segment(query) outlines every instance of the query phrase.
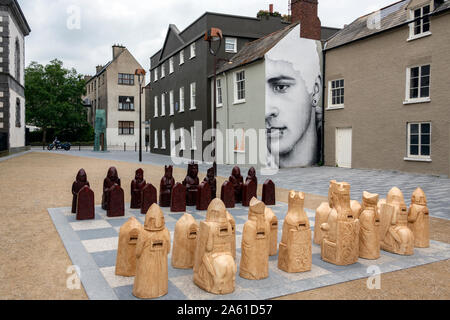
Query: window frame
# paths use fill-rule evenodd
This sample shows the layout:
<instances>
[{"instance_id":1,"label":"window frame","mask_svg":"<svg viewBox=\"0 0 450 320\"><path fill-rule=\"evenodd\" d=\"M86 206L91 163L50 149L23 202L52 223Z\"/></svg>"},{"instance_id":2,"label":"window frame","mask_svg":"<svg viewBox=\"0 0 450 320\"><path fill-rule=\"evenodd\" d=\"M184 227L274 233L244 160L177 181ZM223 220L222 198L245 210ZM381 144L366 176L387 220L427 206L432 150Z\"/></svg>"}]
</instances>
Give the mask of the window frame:
<instances>
[{"instance_id":1,"label":"window frame","mask_svg":"<svg viewBox=\"0 0 450 320\"><path fill-rule=\"evenodd\" d=\"M158 68L155 68L154 71L154 82L157 82L158 80Z\"/></svg>"},{"instance_id":2,"label":"window frame","mask_svg":"<svg viewBox=\"0 0 450 320\"><path fill-rule=\"evenodd\" d=\"M431 101L431 63L427 64L417 65L407 67L406 74L406 87L404 104L426 103ZM429 70L428 97L421 97L421 91L423 87L421 86L422 82L422 67L429 66ZM411 74L413 69L419 68L418 79L418 88L417 86L418 94L418 98L411 98Z\"/></svg>"},{"instance_id":3,"label":"window frame","mask_svg":"<svg viewBox=\"0 0 450 320\"><path fill-rule=\"evenodd\" d=\"M185 61L184 49L182 49L179 53L179 65L183 65Z\"/></svg>"},{"instance_id":4,"label":"window frame","mask_svg":"<svg viewBox=\"0 0 450 320\"><path fill-rule=\"evenodd\" d=\"M165 97L166 93L163 92L161 95L161 117L164 117L166 115L165 108L166 106L165 101Z\"/></svg>"},{"instance_id":5,"label":"window frame","mask_svg":"<svg viewBox=\"0 0 450 320\"><path fill-rule=\"evenodd\" d=\"M237 38L231 37L225 37L225 43L224 48L226 53L237 53ZM231 50L227 50L227 41L228 41L231 40L233 41L233 47L235 47Z\"/></svg>"},{"instance_id":6,"label":"window frame","mask_svg":"<svg viewBox=\"0 0 450 320\"><path fill-rule=\"evenodd\" d=\"M154 149L159 149L159 145L158 141L159 143L158 138L159 140L158 134L158 130L156 130L158 129L154 130Z\"/></svg>"},{"instance_id":7,"label":"window frame","mask_svg":"<svg viewBox=\"0 0 450 320\"><path fill-rule=\"evenodd\" d=\"M407 41L410 41L422 38L428 36L432 34L431 29L431 20L429 15L431 14L431 3L421 6L409 9L410 19L413 21L409 25L409 36ZM427 14L428 22L424 24L424 10L427 6L429 11ZM420 10L420 17L416 17L415 14L417 10ZM424 27L427 23L428 29L427 31L423 31ZM420 32L416 34L416 28L418 27L420 28Z\"/></svg>"},{"instance_id":8,"label":"window frame","mask_svg":"<svg viewBox=\"0 0 450 320\"><path fill-rule=\"evenodd\" d=\"M122 112L134 112L135 110L134 100L134 96L119 96L118 99L119 100L118 105L118 110ZM132 98L129 100L133 100L129 103L125 102L121 102L121 98L125 98L125 100L128 98ZM130 107L128 109L124 108L123 107L124 103L126 105L130 105ZM122 103L122 107L121 109L121 105ZM132 105L132 109L131 107Z\"/></svg>"},{"instance_id":9,"label":"window frame","mask_svg":"<svg viewBox=\"0 0 450 320\"><path fill-rule=\"evenodd\" d=\"M432 153L432 121L426 121L422 122L407 122L407 156L404 160L414 160L431 161ZM419 139L417 144L418 150L419 155L411 155L411 125L418 125L419 129L417 134ZM429 136L429 144L422 144L422 139L423 135L427 135L426 133L422 135L422 125L427 124L431 127L428 134ZM429 155L422 155L422 146L429 146Z\"/></svg>"},{"instance_id":10,"label":"window frame","mask_svg":"<svg viewBox=\"0 0 450 320\"><path fill-rule=\"evenodd\" d=\"M196 130L195 125L190 128L191 132L191 150L197 150L196 137Z\"/></svg>"},{"instance_id":11,"label":"window frame","mask_svg":"<svg viewBox=\"0 0 450 320\"><path fill-rule=\"evenodd\" d=\"M135 84L135 75L133 74L122 73L118 73L118 85L123 85L134 86ZM127 81L128 83L124 82ZM99 82L100 84L100 81Z\"/></svg>"},{"instance_id":12,"label":"window frame","mask_svg":"<svg viewBox=\"0 0 450 320\"><path fill-rule=\"evenodd\" d=\"M223 107L223 93L222 80L223 79L219 78L217 79L216 80L216 104L217 108L219 108ZM220 101L219 99L220 96ZM219 84L220 82L220 86Z\"/></svg>"},{"instance_id":13,"label":"window frame","mask_svg":"<svg viewBox=\"0 0 450 320\"><path fill-rule=\"evenodd\" d=\"M238 104L245 103L246 101L246 78L245 69L244 69L234 72L233 76L234 90L234 104ZM243 82L244 86L243 87L243 98L239 99L239 93L238 82ZM238 73L239 74L240 74L243 73L243 79L239 80L237 80Z\"/></svg>"},{"instance_id":14,"label":"window frame","mask_svg":"<svg viewBox=\"0 0 450 320\"><path fill-rule=\"evenodd\" d=\"M172 56L169 60L169 74L170 74L174 73L174 60Z\"/></svg>"},{"instance_id":15,"label":"window frame","mask_svg":"<svg viewBox=\"0 0 450 320\"><path fill-rule=\"evenodd\" d=\"M135 134L135 126L134 121L119 121L118 128L118 135L121 136L134 136ZM128 133L124 133L125 128L126 129L128 130ZM126 124L127 124L127 126L123 126ZM132 127L131 125L132 123Z\"/></svg>"},{"instance_id":16,"label":"window frame","mask_svg":"<svg viewBox=\"0 0 450 320\"><path fill-rule=\"evenodd\" d=\"M161 149L165 150L166 148L166 136L165 138L166 131L167 130L163 129L161 131L162 144L161 142Z\"/></svg>"},{"instance_id":17,"label":"window frame","mask_svg":"<svg viewBox=\"0 0 450 320\"><path fill-rule=\"evenodd\" d=\"M179 113L181 113L185 111L185 87L180 87L179 94L180 104L180 108Z\"/></svg>"},{"instance_id":18,"label":"window frame","mask_svg":"<svg viewBox=\"0 0 450 320\"><path fill-rule=\"evenodd\" d=\"M196 57L196 42L193 42L190 46L190 59L192 59Z\"/></svg>"},{"instance_id":19,"label":"window frame","mask_svg":"<svg viewBox=\"0 0 450 320\"><path fill-rule=\"evenodd\" d=\"M154 98L154 118L158 118L159 112L159 107L158 109L159 103L159 99L158 95L155 95Z\"/></svg>"},{"instance_id":20,"label":"window frame","mask_svg":"<svg viewBox=\"0 0 450 320\"><path fill-rule=\"evenodd\" d=\"M175 111L174 104L174 92L172 89L169 93L169 102L170 112L170 116L174 116Z\"/></svg>"},{"instance_id":21,"label":"window frame","mask_svg":"<svg viewBox=\"0 0 450 320\"><path fill-rule=\"evenodd\" d=\"M331 80L328 83L328 105L327 109L330 110L337 109L341 109L345 108L345 78L341 78L337 79ZM337 104L333 104L333 92L339 90L344 90L344 92L342 95L336 96L336 99L342 99L342 103ZM339 82L339 87L337 87L333 88L333 83L336 83ZM340 86L340 81L343 81L343 86Z\"/></svg>"},{"instance_id":22,"label":"window frame","mask_svg":"<svg viewBox=\"0 0 450 320\"><path fill-rule=\"evenodd\" d=\"M184 127L180 128L180 150L184 150L183 151L186 149L185 142L184 128L182 128Z\"/></svg>"},{"instance_id":23,"label":"window frame","mask_svg":"<svg viewBox=\"0 0 450 320\"><path fill-rule=\"evenodd\" d=\"M190 110L195 110L197 109L196 104L196 82L194 82L190 84Z\"/></svg>"},{"instance_id":24,"label":"window frame","mask_svg":"<svg viewBox=\"0 0 450 320\"><path fill-rule=\"evenodd\" d=\"M162 62L161 69L161 74L160 78L162 79L166 76L165 73L166 72L165 68L165 64L163 63Z\"/></svg>"}]
</instances>

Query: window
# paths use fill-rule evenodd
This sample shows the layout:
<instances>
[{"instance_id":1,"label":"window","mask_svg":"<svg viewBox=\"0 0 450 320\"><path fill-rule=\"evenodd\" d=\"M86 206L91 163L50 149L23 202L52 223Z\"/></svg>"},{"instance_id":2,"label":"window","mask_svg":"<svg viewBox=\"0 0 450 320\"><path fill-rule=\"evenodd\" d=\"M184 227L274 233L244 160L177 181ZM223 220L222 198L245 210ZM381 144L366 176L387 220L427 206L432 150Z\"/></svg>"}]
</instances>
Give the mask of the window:
<instances>
[{"instance_id":1,"label":"window","mask_svg":"<svg viewBox=\"0 0 450 320\"><path fill-rule=\"evenodd\" d=\"M408 68L407 73L407 83L406 102L425 101L429 101L430 95L430 75L431 67L432 66L428 65L421 66Z\"/></svg>"},{"instance_id":2,"label":"window","mask_svg":"<svg viewBox=\"0 0 450 320\"><path fill-rule=\"evenodd\" d=\"M156 129L154 132L154 148L157 149L158 147L158 132Z\"/></svg>"},{"instance_id":3,"label":"window","mask_svg":"<svg viewBox=\"0 0 450 320\"><path fill-rule=\"evenodd\" d=\"M118 80L118 84L125 85L134 85L134 74L129 74L119 73Z\"/></svg>"},{"instance_id":4,"label":"window","mask_svg":"<svg viewBox=\"0 0 450 320\"><path fill-rule=\"evenodd\" d=\"M171 91L170 92L169 96L170 108L170 115L174 115L174 94L173 90Z\"/></svg>"},{"instance_id":5,"label":"window","mask_svg":"<svg viewBox=\"0 0 450 320\"><path fill-rule=\"evenodd\" d=\"M21 80L21 60L20 45L19 40L17 37L15 44L15 73L16 79L19 83Z\"/></svg>"},{"instance_id":6,"label":"window","mask_svg":"<svg viewBox=\"0 0 450 320\"><path fill-rule=\"evenodd\" d=\"M234 140L234 152L237 153L245 153L245 134L244 129L240 128L239 129L235 129Z\"/></svg>"},{"instance_id":7,"label":"window","mask_svg":"<svg viewBox=\"0 0 450 320\"><path fill-rule=\"evenodd\" d=\"M126 121L119 121L119 135L134 135L134 122Z\"/></svg>"},{"instance_id":8,"label":"window","mask_svg":"<svg viewBox=\"0 0 450 320\"><path fill-rule=\"evenodd\" d=\"M154 99L154 117L157 118L158 116L158 96L155 96Z\"/></svg>"},{"instance_id":9,"label":"window","mask_svg":"<svg viewBox=\"0 0 450 320\"><path fill-rule=\"evenodd\" d=\"M179 56L179 60L180 60L179 64L181 65L184 64L184 50L182 50L181 52L180 50Z\"/></svg>"},{"instance_id":10,"label":"window","mask_svg":"<svg viewBox=\"0 0 450 320\"><path fill-rule=\"evenodd\" d=\"M237 39L235 38L225 38L225 52L230 53L237 53Z\"/></svg>"},{"instance_id":11,"label":"window","mask_svg":"<svg viewBox=\"0 0 450 320\"><path fill-rule=\"evenodd\" d=\"M185 150L185 139L184 128L180 128L180 150Z\"/></svg>"},{"instance_id":12,"label":"window","mask_svg":"<svg viewBox=\"0 0 450 320\"><path fill-rule=\"evenodd\" d=\"M173 58L172 56L169 60L169 74L173 73L174 71L174 63Z\"/></svg>"},{"instance_id":13,"label":"window","mask_svg":"<svg viewBox=\"0 0 450 320\"><path fill-rule=\"evenodd\" d=\"M422 123L408 123L408 157L413 158L424 158L429 159L431 155L431 123L427 122Z\"/></svg>"},{"instance_id":14,"label":"window","mask_svg":"<svg viewBox=\"0 0 450 320\"><path fill-rule=\"evenodd\" d=\"M191 95L190 97L191 99L190 104L191 102L190 109L191 110L195 110L196 108L196 83L191 83L190 88Z\"/></svg>"},{"instance_id":15,"label":"window","mask_svg":"<svg viewBox=\"0 0 450 320\"><path fill-rule=\"evenodd\" d=\"M185 92L184 87L181 87L180 90L180 112L184 112L185 104Z\"/></svg>"},{"instance_id":16,"label":"window","mask_svg":"<svg viewBox=\"0 0 450 320\"><path fill-rule=\"evenodd\" d=\"M166 149L166 131L164 130L162 130L161 138L162 137L161 149Z\"/></svg>"},{"instance_id":17,"label":"window","mask_svg":"<svg viewBox=\"0 0 450 320\"><path fill-rule=\"evenodd\" d=\"M345 83L343 78L338 80L333 80L329 85L329 108L338 107L343 107L344 105L344 87Z\"/></svg>"},{"instance_id":18,"label":"window","mask_svg":"<svg viewBox=\"0 0 450 320\"><path fill-rule=\"evenodd\" d=\"M195 42L191 44L190 49L190 59L194 58L196 55L196 44Z\"/></svg>"},{"instance_id":19,"label":"window","mask_svg":"<svg viewBox=\"0 0 450 320\"><path fill-rule=\"evenodd\" d=\"M193 127L191 127L191 150L197 150L196 139L196 133L195 126Z\"/></svg>"},{"instance_id":20,"label":"window","mask_svg":"<svg viewBox=\"0 0 450 320\"><path fill-rule=\"evenodd\" d=\"M222 90L221 79L217 79L216 87L217 91L216 93L217 97L217 107L221 107L223 104Z\"/></svg>"},{"instance_id":21,"label":"window","mask_svg":"<svg viewBox=\"0 0 450 320\"><path fill-rule=\"evenodd\" d=\"M165 76L165 66L163 63L161 66L161 78L164 78Z\"/></svg>"},{"instance_id":22,"label":"window","mask_svg":"<svg viewBox=\"0 0 450 320\"><path fill-rule=\"evenodd\" d=\"M161 96L161 116L165 116L165 95L164 92Z\"/></svg>"},{"instance_id":23,"label":"window","mask_svg":"<svg viewBox=\"0 0 450 320\"><path fill-rule=\"evenodd\" d=\"M21 127L21 103L19 98L17 98L16 101L16 121L15 126L19 128Z\"/></svg>"},{"instance_id":24,"label":"window","mask_svg":"<svg viewBox=\"0 0 450 320\"><path fill-rule=\"evenodd\" d=\"M245 102L245 70L238 72L235 73L235 94L234 92L235 98L235 103L240 103Z\"/></svg>"},{"instance_id":25,"label":"window","mask_svg":"<svg viewBox=\"0 0 450 320\"><path fill-rule=\"evenodd\" d=\"M416 37L425 35L430 34L430 19L428 15L429 15L430 11L430 5L426 5L428 6L421 7L411 11L412 16L415 20L414 23L410 24L410 38L414 39Z\"/></svg>"},{"instance_id":26,"label":"window","mask_svg":"<svg viewBox=\"0 0 450 320\"><path fill-rule=\"evenodd\" d=\"M154 80L155 82L158 81L158 68L155 68L154 71Z\"/></svg>"},{"instance_id":27,"label":"window","mask_svg":"<svg viewBox=\"0 0 450 320\"><path fill-rule=\"evenodd\" d=\"M134 97L123 96L119 96L119 111L134 111Z\"/></svg>"}]
</instances>

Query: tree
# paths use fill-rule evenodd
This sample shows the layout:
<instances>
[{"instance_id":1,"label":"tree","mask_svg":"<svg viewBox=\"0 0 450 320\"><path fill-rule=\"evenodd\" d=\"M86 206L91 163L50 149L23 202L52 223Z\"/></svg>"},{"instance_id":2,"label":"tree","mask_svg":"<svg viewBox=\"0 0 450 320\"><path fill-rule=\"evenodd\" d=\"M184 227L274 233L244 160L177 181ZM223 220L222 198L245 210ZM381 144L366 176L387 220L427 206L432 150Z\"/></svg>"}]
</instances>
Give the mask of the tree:
<instances>
[{"instance_id":1,"label":"tree","mask_svg":"<svg viewBox=\"0 0 450 320\"><path fill-rule=\"evenodd\" d=\"M88 125L87 118L87 112L82 103L81 96L85 94L85 81L82 76L77 73L75 69L70 70L63 68L63 62L59 60L55 59L45 66L32 61L25 71L26 124L33 125L42 128L43 134L43 143L45 143L48 129L54 129L56 134L71 132L78 132L85 131Z\"/></svg>"}]
</instances>

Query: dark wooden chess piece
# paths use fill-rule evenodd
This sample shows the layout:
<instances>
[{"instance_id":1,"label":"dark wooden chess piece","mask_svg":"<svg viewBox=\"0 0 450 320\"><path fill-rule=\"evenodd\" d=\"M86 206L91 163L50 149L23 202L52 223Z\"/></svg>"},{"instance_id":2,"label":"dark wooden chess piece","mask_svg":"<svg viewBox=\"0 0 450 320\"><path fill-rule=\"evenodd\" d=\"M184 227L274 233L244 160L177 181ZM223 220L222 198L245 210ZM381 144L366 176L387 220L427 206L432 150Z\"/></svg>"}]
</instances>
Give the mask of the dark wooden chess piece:
<instances>
[{"instance_id":1,"label":"dark wooden chess piece","mask_svg":"<svg viewBox=\"0 0 450 320\"><path fill-rule=\"evenodd\" d=\"M199 183L198 172L198 165L193 162L188 165L188 172L186 177L183 182L183 184L186 188L186 205L189 206L196 206L197 200L197 195Z\"/></svg>"},{"instance_id":2,"label":"dark wooden chess piece","mask_svg":"<svg viewBox=\"0 0 450 320\"><path fill-rule=\"evenodd\" d=\"M269 179L264 183L263 187L262 196L262 202L267 206L277 205L276 204L275 185L273 181Z\"/></svg>"},{"instance_id":3,"label":"dark wooden chess piece","mask_svg":"<svg viewBox=\"0 0 450 320\"><path fill-rule=\"evenodd\" d=\"M250 202L252 199L253 198L257 198L257 186L254 180L250 179L245 183L243 187L242 198L242 204L244 207L248 207L250 206Z\"/></svg>"},{"instance_id":4,"label":"dark wooden chess piece","mask_svg":"<svg viewBox=\"0 0 450 320\"><path fill-rule=\"evenodd\" d=\"M229 180L225 181L221 188L221 199L224 203L227 209L231 208L235 208L235 195L233 185Z\"/></svg>"},{"instance_id":5,"label":"dark wooden chess piece","mask_svg":"<svg viewBox=\"0 0 450 320\"><path fill-rule=\"evenodd\" d=\"M172 190L175 184L175 180L173 177L173 166L165 166L165 174L161 181L160 186L160 196L159 200L160 204L160 207L170 207L171 205L171 200Z\"/></svg>"},{"instance_id":6,"label":"dark wooden chess piece","mask_svg":"<svg viewBox=\"0 0 450 320\"><path fill-rule=\"evenodd\" d=\"M87 184L78 192L76 208L76 215L77 213L76 220L91 220L95 219L95 208L94 193Z\"/></svg>"},{"instance_id":7,"label":"dark wooden chess piece","mask_svg":"<svg viewBox=\"0 0 450 320\"><path fill-rule=\"evenodd\" d=\"M151 184L149 183L142 189L141 196L141 214L146 214L149 209L152 205L156 203L157 205L157 191L155 187Z\"/></svg>"},{"instance_id":8,"label":"dark wooden chess piece","mask_svg":"<svg viewBox=\"0 0 450 320\"><path fill-rule=\"evenodd\" d=\"M208 182L211 190L211 200L215 199L217 196L217 182L215 177L214 168L210 168L207 172L207 175L204 180L206 182Z\"/></svg>"},{"instance_id":9,"label":"dark wooden chess piece","mask_svg":"<svg viewBox=\"0 0 450 320\"><path fill-rule=\"evenodd\" d=\"M121 187L121 181L119 177L118 176L117 170L115 167L111 167L108 171L107 176L104 180L103 187L102 203L102 207L104 210L108 210L109 196L109 191L111 187L115 184L116 184Z\"/></svg>"},{"instance_id":10,"label":"dark wooden chess piece","mask_svg":"<svg viewBox=\"0 0 450 320\"><path fill-rule=\"evenodd\" d=\"M196 209L202 211L207 210L210 203L212 199L211 198L211 191L209 183L204 181L198 187L197 200Z\"/></svg>"},{"instance_id":11,"label":"dark wooden chess piece","mask_svg":"<svg viewBox=\"0 0 450 320\"><path fill-rule=\"evenodd\" d=\"M251 167L248 172L248 175L246 179L246 182L250 180L256 181L255 182L257 186L258 184L258 180L256 174L256 169L253 167Z\"/></svg>"},{"instance_id":12,"label":"dark wooden chess piece","mask_svg":"<svg viewBox=\"0 0 450 320\"><path fill-rule=\"evenodd\" d=\"M87 175L84 169L80 169L76 177L76 181L73 183L72 188L73 199L72 204L72 213L77 213L76 207L77 205L77 196L79 191L85 186L90 186L89 182L87 180Z\"/></svg>"},{"instance_id":13,"label":"dark wooden chess piece","mask_svg":"<svg viewBox=\"0 0 450 320\"><path fill-rule=\"evenodd\" d=\"M146 182L144 178L144 173L143 169L138 169L135 174L135 178L131 183L131 203L130 208L133 209L140 209L141 207L141 195L142 189L146 186Z\"/></svg>"},{"instance_id":14,"label":"dark wooden chess piece","mask_svg":"<svg viewBox=\"0 0 450 320\"><path fill-rule=\"evenodd\" d=\"M121 217L125 215L124 194L124 190L117 184L115 184L109 189L108 194L108 203L107 216L110 217Z\"/></svg>"},{"instance_id":15,"label":"dark wooden chess piece","mask_svg":"<svg viewBox=\"0 0 450 320\"><path fill-rule=\"evenodd\" d=\"M232 171L232 175L229 178L229 180L232 184L234 189L235 197L235 203L241 203L242 201L242 195L243 181L243 177L241 176L240 169L237 165L236 167L234 167Z\"/></svg>"},{"instance_id":16,"label":"dark wooden chess piece","mask_svg":"<svg viewBox=\"0 0 450 320\"><path fill-rule=\"evenodd\" d=\"M176 183L176 184L173 188L172 192L171 205L171 212L185 212L186 210L186 187L184 186L180 183Z\"/></svg>"}]
</instances>

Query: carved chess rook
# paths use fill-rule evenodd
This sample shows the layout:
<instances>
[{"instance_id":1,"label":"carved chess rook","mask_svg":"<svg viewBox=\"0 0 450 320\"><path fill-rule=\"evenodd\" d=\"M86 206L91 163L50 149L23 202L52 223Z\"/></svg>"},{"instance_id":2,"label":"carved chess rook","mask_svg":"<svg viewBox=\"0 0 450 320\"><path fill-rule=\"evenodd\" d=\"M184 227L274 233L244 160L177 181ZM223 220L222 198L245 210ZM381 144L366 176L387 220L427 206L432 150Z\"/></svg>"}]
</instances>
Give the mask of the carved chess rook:
<instances>
[{"instance_id":1,"label":"carved chess rook","mask_svg":"<svg viewBox=\"0 0 450 320\"><path fill-rule=\"evenodd\" d=\"M72 188L73 199L72 204L72 213L77 213L77 196L80 190L85 186L91 187L88 181L87 180L87 175L84 169L80 169L76 177L76 181L73 183Z\"/></svg>"},{"instance_id":2,"label":"carved chess rook","mask_svg":"<svg viewBox=\"0 0 450 320\"><path fill-rule=\"evenodd\" d=\"M224 203L227 209L228 208L235 208L235 195L233 186L231 182L227 181L225 181L221 188L221 199Z\"/></svg>"},{"instance_id":3,"label":"carved chess rook","mask_svg":"<svg viewBox=\"0 0 450 320\"><path fill-rule=\"evenodd\" d=\"M333 207L332 198L332 194L334 190L334 186L337 184L336 180L332 180L329 185L328 202L328 203L324 202L317 208L315 218L314 241L315 244L322 245L323 235L321 228L320 228L322 224L327 222L328 220L329 215Z\"/></svg>"},{"instance_id":4,"label":"carved chess rook","mask_svg":"<svg viewBox=\"0 0 450 320\"><path fill-rule=\"evenodd\" d=\"M121 181L119 177L118 176L117 170L115 167L111 167L108 171L107 176L104 180L103 187L102 203L102 207L104 210L108 210L109 198L109 192L112 186L113 188L114 184L116 184L121 187Z\"/></svg>"},{"instance_id":5,"label":"carved chess rook","mask_svg":"<svg viewBox=\"0 0 450 320\"><path fill-rule=\"evenodd\" d=\"M208 210L207 209L212 199L211 198L211 191L210 186L208 182L202 182L198 187L197 198L197 202L196 209L200 211Z\"/></svg>"},{"instance_id":6,"label":"carved chess rook","mask_svg":"<svg viewBox=\"0 0 450 320\"><path fill-rule=\"evenodd\" d=\"M305 193L299 192L291 191L289 195L289 205L288 212L284 221L282 238L279 249L278 267L279 269L289 273L296 273L310 271L312 267L312 237L310 225L308 217L304 209Z\"/></svg>"},{"instance_id":7,"label":"carved chess rook","mask_svg":"<svg viewBox=\"0 0 450 320\"><path fill-rule=\"evenodd\" d=\"M414 255L414 236L412 232L408 227L408 215L406 203L404 201L404 196L400 189L394 187L389 192L386 200L380 200L379 205L381 209L380 212L380 233L381 249L390 252L401 255Z\"/></svg>"},{"instance_id":8,"label":"carved chess rook","mask_svg":"<svg viewBox=\"0 0 450 320\"><path fill-rule=\"evenodd\" d=\"M171 212L185 212L186 210L186 188L180 183L176 183L172 191L171 206Z\"/></svg>"},{"instance_id":9,"label":"carved chess rook","mask_svg":"<svg viewBox=\"0 0 450 320\"><path fill-rule=\"evenodd\" d=\"M359 219L361 227L359 237L360 238L359 245L359 256L364 259L375 260L380 257L380 239L379 235L380 217L377 206L379 199L379 195L365 192L363 194L363 201L362 210Z\"/></svg>"},{"instance_id":10,"label":"carved chess rook","mask_svg":"<svg viewBox=\"0 0 450 320\"><path fill-rule=\"evenodd\" d=\"M183 184L186 188L186 205L189 206L196 206L197 202L197 196L199 183L198 172L198 165L193 162L188 165L188 172Z\"/></svg>"},{"instance_id":11,"label":"carved chess rook","mask_svg":"<svg viewBox=\"0 0 450 320\"><path fill-rule=\"evenodd\" d=\"M157 191L155 187L151 184L149 183L142 189L141 196L141 214L146 214L151 206L156 203L157 205Z\"/></svg>"},{"instance_id":12,"label":"carved chess rook","mask_svg":"<svg viewBox=\"0 0 450 320\"><path fill-rule=\"evenodd\" d=\"M257 186L258 184L258 180L256 174L256 169L253 167L251 167L248 172L248 175L246 179L246 182L250 180L253 180L256 184Z\"/></svg>"},{"instance_id":13,"label":"carved chess rook","mask_svg":"<svg viewBox=\"0 0 450 320\"><path fill-rule=\"evenodd\" d=\"M139 236L143 229L142 225L135 217L131 217L120 229L119 234L118 246L116 264L115 274L119 276L128 277L132 277L136 275L136 247Z\"/></svg>"},{"instance_id":14,"label":"carved chess rook","mask_svg":"<svg viewBox=\"0 0 450 320\"><path fill-rule=\"evenodd\" d=\"M207 172L207 176L205 177L204 182L208 182L209 185L211 190L211 200L215 199L217 196L217 183L214 171L214 168L210 168Z\"/></svg>"},{"instance_id":15,"label":"carved chess rook","mask_svg":"<svg viewBox=\"0 0 450 320\"><path fill-rule=\"evenodd\" d=\"M229 294L235 291L235 278L237 267L232 255L232 238L233 240L232 228L227 217L227 212L224 204L221 200L216 198L211 203L208 208L206 219L200 223L200 228L194 263L194 283L202 289L213 294Z\"/></svg>"},{"instance_id":16,"label":"carved chess rook","mask_svg":"<svg viewBox=\"0 0 450 320\"><path fill-rule=\"evenodd\" d=\"M95 206L94 193L89 186L85 185L78 193L77 199L76 210L76 220L95 220Z\"/></svg>"},{"instance_id":17,"label":"carved chess rook","mask_svg":"<svg viewBox=\"0 0 450 320\"><path fill-rule=\"evenodd\" d=\"M119 185L115 184L109 189L108 194L107 216L110 217L120 217L125 215L124 192L124 191Z\"/></svg>"},{"instance_id":18,"label":"carved chess rook","mask_svg":"<svg viewBox=\"0 0 450 320\"><path fill-rule=\"evenodd\" d=\"M234 167L232 171L232 175L229 177L229 181L232 183L234 190L235 200L235 204L241 203L242 201L242 191L244 182L241 174L240 169L237 165L236 167Z\"/></svg>"},{"instance_id":19,"label":"carved chess rook","mask_svg":"<svg viewBox=\"0 0 450 320\"><path fill-rule=\"evenodd\" d=\"M330 263L338 265L349 265L357 262L359 255L359 233L360 225L358 219L354 219L350 204L350 185L344 182L335 184L332 194L332 198L333 208L330 213L328 218L328 222L321 225L323 233L323 238L321 250L323 260Z\"/></svg>"},{"instance_id":20,"label":"carved chess rook","mask_svg":"<svg viewBox=\"0 0 450 320\"><path fill-rule=\"evenodd\" d=\"M269 270L270 232L270 226L265 217L265 207L264 203L254 198L250 202L248 221L244 225L242 236L240 270L240 277L250 280L259 280L267 278L269 275Z\"/></svg>"},{"instance_id":21,"label":"carved chess rook","mask_svg":"<svg viewBox=\"0 0 450 320\"><path fill-rule=\"evenodd\" d=\"M266 207L265 212L265 218L268 223L269 223L270 227L269 248L269 255L274 257L277 253L278 249L278 220L272 209Z\"/></svg>"},{"instance_id":22,"label":"carved chess rook","mask_svg":"<svg viewBox=\"0 0 450 320\"><path fill-rule=\"evenodd\" d=\"M170 234L168 230L165 226L165 222L163 213L161 209L157 204L153 204L146 216L144 229L140 234L137 242L136 251L136 277L134 281L133 294L136 298L149 299L160 297L168 293L168 255L170 251Z\"/></svg>"},{"instance_id":23,"label":"carved chess rook","mask_svg":"<svg viewBox=\"0 0 450 320\"><path fill-rule=\"evenodd\" d=\"M424 192L420 187L414 191L411 201L411 205L408 212L408 226L414 235L415 242L415 247L420 248L427 248L430 246L429 231L429 210L427 206L427 200L426 196Z\"/></svg>"},{"instance_id":24,"label":"carved chess rook","mask_svg":"<svg viewBox=\"0 0 450 320\"><path fill-rule=\"evenodd\" d=\"M141 193L143 189L146 185L146 181L144 179L144 173L143 169L138 169L135 174L135 178L131 183L131 201L130 208L133 209L140 209L141 207Z\"/></svg>"},{"instance_id":25,"label":"carved chess rook","mask_svg":"<svg viewBox=\"0 0 450 320\"><path fill-rule=\"evenodd\" d=\"M161 207L170 207L171 205L171 200L172 190L175 184L175 180L173 177L173 166L165 166L165 174L163 178L161 179L160 188L160 197L159 201Z\"/></svg>"},{"instance_id":26,"label":"carved chess rook","mask_svg":"<svg viewBox=\"0 0 450 320\"><path fill-rule=\"evenodd\" d=\"M181 269L192 269L194 264L194 260L197 243L199 228L198 222L194 219L192 215L185 213L178 221L175 226L174 239L171 263L174 268Z\"/></svg>"},{"instance_id":27,"label":"carved chess rook","mask_svg":"<svg viewBox=\"0 0 450 320\"><path fill-rule=\"evenodd\" d=\"M243 185L242 200L242 204L244 207L248 207L252 198L256 198L257 196L257 186L254 180L249 180Z\"/></svg>"},{"instance_id":28,"label":"carved chess rook","mask_svg":"<svg viewBox=\"0 0 450 320\"><path fill-rule=\"evenodd\" d=\"M266 181L263 186L262 197L262 202L264 202L266 206L269 206L276 205L275 185L272 180L271 181L270 179Z\"/></svg>"}]
</instances>

